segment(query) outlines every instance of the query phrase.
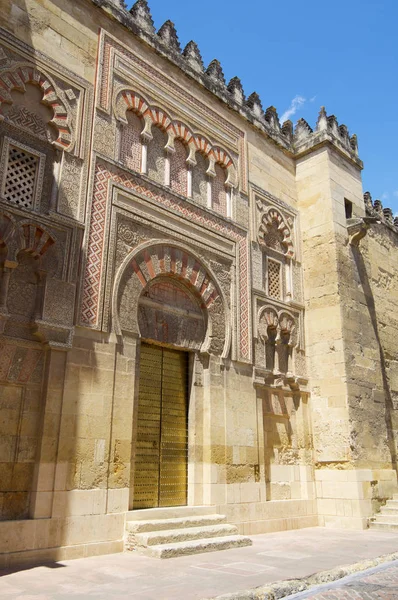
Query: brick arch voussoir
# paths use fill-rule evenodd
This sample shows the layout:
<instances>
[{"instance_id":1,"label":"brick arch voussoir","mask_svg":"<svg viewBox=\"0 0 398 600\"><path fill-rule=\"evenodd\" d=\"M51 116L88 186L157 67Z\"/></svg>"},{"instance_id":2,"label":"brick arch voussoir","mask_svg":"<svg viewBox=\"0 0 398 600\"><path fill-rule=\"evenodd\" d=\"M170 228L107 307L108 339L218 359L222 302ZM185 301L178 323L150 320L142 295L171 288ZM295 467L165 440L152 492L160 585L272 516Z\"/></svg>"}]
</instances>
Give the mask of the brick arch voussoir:
<instances>
[{"instance_id":1,"label":"brick arch voussoir","mask_svg":"<svg viewBox=\"0 0 398 600\"><path fill-rule=\"evenodd\" d=\"M196 151L196 147L194 141L194 136L191 130L185 124L180 121L173 121L169 126L167 131L168 135L168 142L167 147L174 151L174 146L175 140L179 140L185 145L188 150L188 154L186 160L188 164L194 165L196 164L195 155Z\"/></svg>"},{"instance_id":2,"label":"brick arch voussoir","mask_svg":"<svg viewBox=\"0 0 398 600\"><path fill-rule=\"evenodd\" d=\"M68 151L72 149L72 132L69 120L69 115L66 106L57 93L55 84L50 77L42 71L29 64L19 64L18 66L0 74L0 115L2 103L12 104L13 100L11 94L12 91L17 90L22 92L26 92L26 84L30 84L37 85L42 90L43 94L41 102L52 109L53 113L53 117L49 123L58 131L58 137L52 144L60 149Z\"/></svg>"},{"instance_id":3,"label":"brick arch voussoir","mask_svg":"<svg viewBox=\"0 0 398 600\"><path fill-rule=\"evenodd\" d=\"M189 253L174 246L166 246L162 245L157 247L154 255L150 252L151 248L146 248L134 257L131 264L135 274L143 288L153 279L161 275L170 276L174 277L185 283L188 287L196 291L196 294L200 299L203 308L209 308L219 295L219 294L211 276L203 265L196 259L192 257Z\"/></svg>"},{"instance_id":4,"label":"brick arch voussoir","mask_svg":"<svg viewBox=\"0 0 398 600\"><path fill-rule=\"evenodd\" d=\"M232 187L237 187L237 171L232 159L230 155L223 149L217 146L212 148L212 154L215 163L220 165L226 172L226 176L225 185Z\"/></svg>"},{"instance_id":5,"label":"brick arch voussoir","mask_svg":"<svg viewBox=\"0 0 398 600\"><path fill-rule=\"evenodd\" d=\"M19 238L20 242L19 251L23 251L31 255L37 259L41 259L51 246L53 246L56 242L54 236L47 231L46 228L41 225L29 221L29 222L24 221L18 224Z\"/></svg>"},{"instance_id":6,"label":"brick arch voussoir","mask_svg":"<svg viewBox=\"0 0 398 600\"><path fill-rule=\"evenodd\" d=\"M223 307L223 318L225 326L225 341L222 356L226 356L229 351L231 340L226 299L216 281L215 277L206 266L191 253L183 247L161 242L151 244L144 244L143 248L135 249L132 256L128 256L120 267L115 279L112 307L113 317L113 326L117 335L122 334L119 322L118 311L121 286L126 269L131 269L131 275L135 280L134 288L143 290L154 279L160 276L173 278L183 283L195 294L202 308L207 311L207 316L211 315L212 309L216 302L221 302ZM202 351L211 351L211 323L208 323L208 330ZM134 300L131 310L137 309L139 293Z\"/></svg>"},{"instance_id":7,"label":"brick arch voussoir","mask_svg":"<svg viewBox=\"0 0 398 600\"><path fill-rule=\"evenodd\" d=\"M119 93L119 97L123 98L125 105L122 107L125 108L124 114L119 115L125 118L125 113L129 110L135 112L139 116L143 117L148 109L149 105L144 97L132 91L128 90L124 90Z\"/></svg>"}]
</instances>

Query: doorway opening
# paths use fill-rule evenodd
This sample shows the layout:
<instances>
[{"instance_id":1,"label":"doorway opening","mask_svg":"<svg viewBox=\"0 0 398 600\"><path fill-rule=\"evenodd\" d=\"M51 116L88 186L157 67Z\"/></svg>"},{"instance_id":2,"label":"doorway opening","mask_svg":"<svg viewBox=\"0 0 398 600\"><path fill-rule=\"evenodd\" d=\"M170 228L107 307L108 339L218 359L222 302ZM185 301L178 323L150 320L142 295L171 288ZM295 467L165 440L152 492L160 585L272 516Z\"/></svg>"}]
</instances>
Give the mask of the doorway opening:
<instances>
[{"instance_id":1,"label":"doorway opening","mask_svg":"<svg viewBox=\"0 0 398 600\"><path fill-rule=\"evenodd\" d=\"M189 353L160 346L143 343L141 345L136 444L133 503L133 509L178 506L187 505L188 481L188 396L189 374Z\"/></svg>"}]
</instances>

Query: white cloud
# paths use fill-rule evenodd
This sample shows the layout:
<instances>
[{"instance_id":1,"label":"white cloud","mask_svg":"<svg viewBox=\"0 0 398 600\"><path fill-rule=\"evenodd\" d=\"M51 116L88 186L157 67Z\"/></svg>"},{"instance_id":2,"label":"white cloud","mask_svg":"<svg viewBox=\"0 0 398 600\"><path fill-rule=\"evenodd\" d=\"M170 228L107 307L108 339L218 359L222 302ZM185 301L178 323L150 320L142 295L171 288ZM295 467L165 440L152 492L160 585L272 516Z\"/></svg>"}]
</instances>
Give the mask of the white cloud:
<instances>
[{"instance_id":1,"label":"white cloud","mask_svg":"<svg viewBox=\"0 0 398 600\"><path fill-rule=\"evenodd\" d=\"M293 116L302 105L306 102L306 98L303 97L299 95L296 95L293 99L290 105L290 106L283 114L280 118L280 122L282 123L289 119Z\"/></svg>"},{"instance_id":2,"label":"white cloud","mask_svg":"<svg viewBox=\"0 0 398 600\"><path fill-rule=\"evenodd\" d=\"M394 197L398 197L398 190L395 190L393 193L393 195Z\"/></svg>"},{"instance_id":3,"label":"white cloud","mask_svg":"<svg viewBox=\"0 0 398 600\"><path fill-rule=\"evenodd\" d=\"M381 200L387 200L389 197L389 193L385 192L381 195Z\"/></svg>"}]
</instances>

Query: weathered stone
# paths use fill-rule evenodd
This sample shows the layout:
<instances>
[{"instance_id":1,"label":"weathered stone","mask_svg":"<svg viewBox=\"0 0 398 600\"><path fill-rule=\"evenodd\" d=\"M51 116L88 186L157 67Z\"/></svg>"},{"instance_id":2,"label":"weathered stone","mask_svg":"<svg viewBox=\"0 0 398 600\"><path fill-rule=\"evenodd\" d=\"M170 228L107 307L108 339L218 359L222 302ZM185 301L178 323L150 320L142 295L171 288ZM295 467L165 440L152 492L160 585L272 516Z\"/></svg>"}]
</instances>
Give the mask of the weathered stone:
<instances>
[{"instance_id":1,"label":"weathered stone","mask_svg":"<svg viewBox=\"0 0 398 600\"><path fill-rule=\"evenodd\" d=\"M128 12L121 0L88 0L76 6L68 0L19 2L17 13L11 0L3 0L0 34L0 190L0 521L0 554L24 560L40 549L55 559L60 551L85 554L121 550L126 517L133 508L138 525L127 524L127 537L151 547L156 556L169 556L249 544L237 532L257 533L279 529L314 526L365 528L371 516L396 492L396 452L398 421L397 221L391 210L362 192L357 139L322 107L314 131L305 120L280 124L276 107L264 109L257 93L246 98L238 77L226 84L220 63L214 59L205 71L197 44L189 41L182 53L174 24L167 20L157 33L146 0L138 0ZM182 517L175 506L147 516L157 504L188 504ZM396 515L385 511L377 522L395 524Z\"/></svg>"}]
</instances>

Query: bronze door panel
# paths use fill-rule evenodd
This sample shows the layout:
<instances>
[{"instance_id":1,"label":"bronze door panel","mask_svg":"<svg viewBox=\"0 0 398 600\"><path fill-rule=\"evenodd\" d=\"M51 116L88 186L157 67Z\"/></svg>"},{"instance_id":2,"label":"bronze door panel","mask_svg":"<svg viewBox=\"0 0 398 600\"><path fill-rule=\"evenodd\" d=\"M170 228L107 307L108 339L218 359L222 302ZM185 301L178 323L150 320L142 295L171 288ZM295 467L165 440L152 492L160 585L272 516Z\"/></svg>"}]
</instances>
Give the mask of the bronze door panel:
<instances>
[{"instance_id":1,"label":"bronze door panel","mask_svg":"<svg viewBox=\"0 0 398 600\"><path fill-rule=\"evenodd\" d=\"M144 508L187 505L188 402L188 353L142 344L141 349L140 375L134 485L134 508Z\"/></svg>"}]
</instances>

